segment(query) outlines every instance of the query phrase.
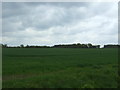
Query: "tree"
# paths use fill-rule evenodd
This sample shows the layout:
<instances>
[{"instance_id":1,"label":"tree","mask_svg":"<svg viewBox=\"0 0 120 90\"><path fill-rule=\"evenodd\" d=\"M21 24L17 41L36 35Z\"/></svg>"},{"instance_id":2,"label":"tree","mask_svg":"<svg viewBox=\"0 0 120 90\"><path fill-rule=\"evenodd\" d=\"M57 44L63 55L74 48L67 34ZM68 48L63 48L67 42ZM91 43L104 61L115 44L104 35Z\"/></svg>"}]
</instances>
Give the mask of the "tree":
<instances>
[{"instance_id":1,"label":"tree","mask_svg":"<svg viewBox=\"0 0 120 90\"><path fill-rule=\"evenodd\" d=\"M97 45L97 48L100 48L100 45Z\"/></svg>"},{"instance_id":2,"label":"tree","mask_svg":"<svg viewBox=\"0 0 120 90\"><path fill-rule=\"evenodd\" d=\"M2 44L2 48L7 48L8 47L7 44Z\"/></svg>"},{"instance_id":3,"label":"tree","mask_svg":"<svg viewBox=\"0 0 120 90\"><path fill-rule=\"evenodd\" d=\"M92 48L92 44L90 43L88 43L88 48Z\"/></svg>"},{"instance_id":4,"label":"tree","mask_svg":"<svg viewBox=\"0 0 120 90\"><path fill-rule=\"evenodd\" d=\"M29 48L31 46L27 45L26 48Z\"/></svg>"},{"instance_id":5,"label":"tree","mask_svg":"<svg viewBox=\"0 0 120 90\"><path fill-rule=\"evenodd\" d=\"M24 45L22 44L19 46L22 48L24 48Z\"/></svg>"}]
</instances>

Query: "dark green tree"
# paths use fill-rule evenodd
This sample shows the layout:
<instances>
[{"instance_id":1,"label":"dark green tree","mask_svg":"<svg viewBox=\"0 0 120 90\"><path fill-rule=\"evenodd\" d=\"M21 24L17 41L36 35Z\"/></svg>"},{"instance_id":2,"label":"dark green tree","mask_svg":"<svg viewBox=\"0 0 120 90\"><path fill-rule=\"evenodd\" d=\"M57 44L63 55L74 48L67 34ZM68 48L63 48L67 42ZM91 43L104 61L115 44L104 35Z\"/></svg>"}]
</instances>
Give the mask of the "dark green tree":
<instances>
[{"instance_id":1,"label":"dark green tree","mask_svg":"<svg viewBox=\"0 0 120 90\"><path fill-rule=\"evenodd\" d=\"M90 43L88 43L88 48L92 48L92 44Z\"/></svg>"},{"instance_id":2,"label":"dark green tree","mask_svg":"<svg viewBox=\"0 0 120 90\"><path fill-rule=\"evenodd\" d=\"M19 46L22 48L24 48L24 45L22 44Z\"/></svg>"}]
</instances>

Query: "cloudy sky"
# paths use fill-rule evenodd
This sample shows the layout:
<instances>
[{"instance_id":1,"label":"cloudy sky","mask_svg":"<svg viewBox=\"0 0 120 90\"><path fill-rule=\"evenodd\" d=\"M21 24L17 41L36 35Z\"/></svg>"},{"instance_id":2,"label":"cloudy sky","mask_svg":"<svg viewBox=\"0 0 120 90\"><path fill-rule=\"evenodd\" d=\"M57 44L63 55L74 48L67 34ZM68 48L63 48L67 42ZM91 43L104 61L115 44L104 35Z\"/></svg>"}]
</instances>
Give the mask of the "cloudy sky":
<instances>
[{"instance_id":1,"label":"cloudy sky","mask_svg":"<svg viewBox=\"0 0 120 90\"><path fill-rule=\"evenodd\" d=\"M88 43L104 45L105 44L117 44L118 42L118 3L110 2L59 2L50 2L52 3L46 2L25 2L27 3L19 2L3 2L2 5L2 21L3 19L2 26L2 35L3 33L2 39L4 44L13 45L18 45L22 44L27 45L49 45L60 44L79 43Z\"/></svg>"}]
</instances>

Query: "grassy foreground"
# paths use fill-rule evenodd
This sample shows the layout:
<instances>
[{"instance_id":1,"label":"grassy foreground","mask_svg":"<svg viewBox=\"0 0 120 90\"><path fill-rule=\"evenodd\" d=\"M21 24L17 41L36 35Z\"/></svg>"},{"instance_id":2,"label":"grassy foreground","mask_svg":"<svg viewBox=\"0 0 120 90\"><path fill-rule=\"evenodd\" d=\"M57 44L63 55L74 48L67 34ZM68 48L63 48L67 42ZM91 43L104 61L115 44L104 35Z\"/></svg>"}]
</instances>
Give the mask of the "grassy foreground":
<instances>
[{"instance_id":1,"label":"grassy foreground","mask_svg":"<svg viewBox=\"0 0 120 90\"><path fill-rule=\"evenodd\" d=\"M2 63L3 67L3 88L116 88L117 86L117 81L118 73L117 75L118 69L117 70L118 63L118 50L116 49L88 49L68 48L18 48L3 48L3 59Z\"/></svg>"}]
</instances>

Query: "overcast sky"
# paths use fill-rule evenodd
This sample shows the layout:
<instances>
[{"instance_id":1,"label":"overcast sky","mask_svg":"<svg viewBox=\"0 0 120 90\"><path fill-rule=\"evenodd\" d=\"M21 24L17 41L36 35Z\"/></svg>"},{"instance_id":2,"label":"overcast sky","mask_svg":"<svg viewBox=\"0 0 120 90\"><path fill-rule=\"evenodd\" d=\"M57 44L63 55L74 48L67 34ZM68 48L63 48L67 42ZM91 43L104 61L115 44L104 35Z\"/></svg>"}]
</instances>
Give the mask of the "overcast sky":
<instances>
[{"instance_id":1,"label":"overcast sky","mask_svg":"<svg viewBox=\"0 0 120 90\"><path fill-rule=\"evenodd\" d=\"M118 3L110 2L104 3L106 2L75 2L55 2L51 3L45 2L44 3L40 2L32 3L34 2L28 2L24 3L20 2L14 3L16 2L3 2L2 5L2 18L3 22L2 25L3 37L3 42L4 44L13 45L18 45L22 44L27 45L51 45L58 44L79 43L83 43L87 44L88 43L104 45L105 44L117 44L118 42Z\"/></svg>"}]
</instances>

